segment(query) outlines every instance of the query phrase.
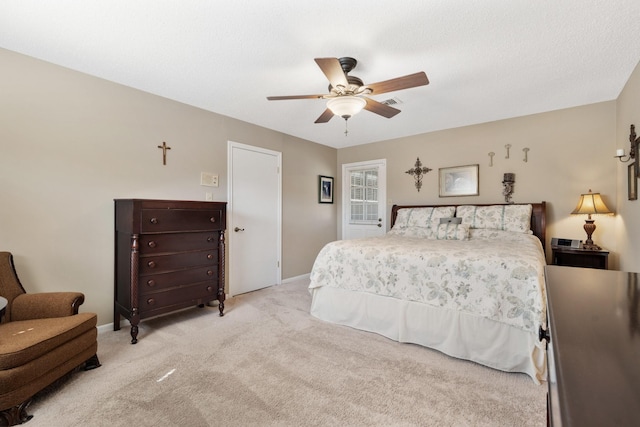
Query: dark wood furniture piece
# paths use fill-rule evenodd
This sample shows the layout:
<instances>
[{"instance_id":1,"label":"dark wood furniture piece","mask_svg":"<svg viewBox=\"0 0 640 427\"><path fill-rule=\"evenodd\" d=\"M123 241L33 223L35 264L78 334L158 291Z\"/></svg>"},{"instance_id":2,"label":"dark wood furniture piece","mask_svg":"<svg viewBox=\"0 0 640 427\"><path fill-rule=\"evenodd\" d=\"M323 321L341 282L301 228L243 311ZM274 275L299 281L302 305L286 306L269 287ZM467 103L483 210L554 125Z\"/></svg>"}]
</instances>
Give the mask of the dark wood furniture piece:
<instances>
[{"instance_id":1,"label":"dark wood furniture piece","mask_svg":"<svg viewBox=\"0 0 640 427\"><path fill-rule=\"evenodd\" d=\"M115 199L115 247L114 330L120 330L120 315L130 320L132 344L137 342L139 320L192 306L204 307L205 303L217 299L219 303L219 313L223 316L225 296L224 261L224 234L226 226L226 202L211 202L129 199Z\"/></svg>"},{"instance_id":2,"label":"dark wood furniture piece","mask_svg":"<svg viewBox=\"0 0 640 427\"><path fill-rule=\"evenodd\" d=\"M553 426L640 426L640 287L638 273L632 273L557 266L546 266L546 277L550 342L548 349L549 383L548 414L549 424Z\"/></svg>"},{"instance_id":3,"label":"dark wood furniture piece","mask_svg":"<svg viewBox=\"0 0 640 427\"><path fill-rule=\"evenodd\" d=\"M552 265L602 269L608 269L608 259L609 251L603 250L577 249L576 248L560 247L552 246Z\"/></svg>"}]
</instances>

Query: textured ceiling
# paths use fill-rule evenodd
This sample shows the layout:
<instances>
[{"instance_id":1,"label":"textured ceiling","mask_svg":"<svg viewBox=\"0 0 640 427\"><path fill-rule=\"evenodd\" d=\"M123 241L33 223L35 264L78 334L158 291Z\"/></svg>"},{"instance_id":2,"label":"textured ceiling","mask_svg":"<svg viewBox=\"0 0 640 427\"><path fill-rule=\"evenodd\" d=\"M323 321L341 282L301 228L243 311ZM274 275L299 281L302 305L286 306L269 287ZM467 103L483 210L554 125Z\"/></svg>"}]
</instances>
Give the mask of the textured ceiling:
<instances>
[{"instance_id":1,"label":"textured ceiling","mask_svg":"<svg viewBox=\"0 0 640 427\"><path fill-rule=\"evenodd\" d=\"M3 0L0 4L0 43L1 47L191 105L305 139L338 148L615 99L640 59L640 0L397 0L327 0L311 2L296 0L251 1L247 0L135 0L61 0L46 2L35 0ZM345 122L336 116L326 124L313 124L325 109L325 100L266 101L266 96L326 93L328 82L313 58L351 56L360 61L352 73L368 84L425 70L431 84L372 97L380 102L395 97L402 112L389 120L364 110L349 120L349 136L344 136Z\"/></svg>"}]
</instances>

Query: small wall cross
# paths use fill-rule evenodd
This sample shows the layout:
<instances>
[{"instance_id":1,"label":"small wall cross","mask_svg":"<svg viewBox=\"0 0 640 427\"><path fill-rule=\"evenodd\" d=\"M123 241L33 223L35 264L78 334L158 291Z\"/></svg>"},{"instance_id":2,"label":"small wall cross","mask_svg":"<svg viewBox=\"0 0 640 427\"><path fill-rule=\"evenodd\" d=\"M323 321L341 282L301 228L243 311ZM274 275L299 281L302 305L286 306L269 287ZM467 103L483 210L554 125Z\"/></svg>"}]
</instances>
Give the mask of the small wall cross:
<instances>
[{"instance_id":1,"label":"small wall cross","mask_svg":"<svg viewBox=\"0 0 640 427\"><path fill-rule=\"evenodd\" d=\"M166 165L166 152L172 148L168 146L167 147L166 142L163 141L162 145L157 146L157 148L159 148L163 150L163 165Z\"/></svg>"}]
</instances>

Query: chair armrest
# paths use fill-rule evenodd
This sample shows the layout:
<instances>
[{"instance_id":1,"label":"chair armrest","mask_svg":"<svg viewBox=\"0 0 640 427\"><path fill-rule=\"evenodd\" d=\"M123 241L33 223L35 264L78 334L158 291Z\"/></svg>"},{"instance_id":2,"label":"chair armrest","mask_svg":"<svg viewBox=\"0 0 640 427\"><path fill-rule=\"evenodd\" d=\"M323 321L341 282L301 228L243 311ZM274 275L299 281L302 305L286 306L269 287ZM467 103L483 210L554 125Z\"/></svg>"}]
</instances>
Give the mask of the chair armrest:
<instances>
[{"instance_id":1,"label":"chair armrest","mask_svg":"<svg viewBox=\"0 0 640 427\"><path fill-rule=\"evenodd\" d=\"M46 318L63 317L73 315L78 313L79 306L84 302L84 294L77 292L51 292L47 293L22 294L14 299L11 306L11 321L25 320Z\"/></svg>"}]
</instances>

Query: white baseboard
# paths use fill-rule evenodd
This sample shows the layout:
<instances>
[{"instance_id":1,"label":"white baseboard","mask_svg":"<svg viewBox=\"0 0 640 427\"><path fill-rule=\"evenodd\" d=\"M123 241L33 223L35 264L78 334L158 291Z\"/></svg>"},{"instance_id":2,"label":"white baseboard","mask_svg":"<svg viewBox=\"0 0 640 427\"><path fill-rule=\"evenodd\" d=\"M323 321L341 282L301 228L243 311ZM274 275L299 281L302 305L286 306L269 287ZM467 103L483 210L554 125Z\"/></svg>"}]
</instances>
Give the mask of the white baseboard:
<instances>
[{"instance_id":1,"label":"white baseboard","mask_svg":"<svg viewBox=\"0 0 640 427\"><path fill-rule=\"evenodd\" d=\"M283 284L292 282L300 280L308 280L310 277L310 273L309 273L298 276L292 277L285 279L283 279L281 283L283 283Z\"/></svg>"}]
</instances>

